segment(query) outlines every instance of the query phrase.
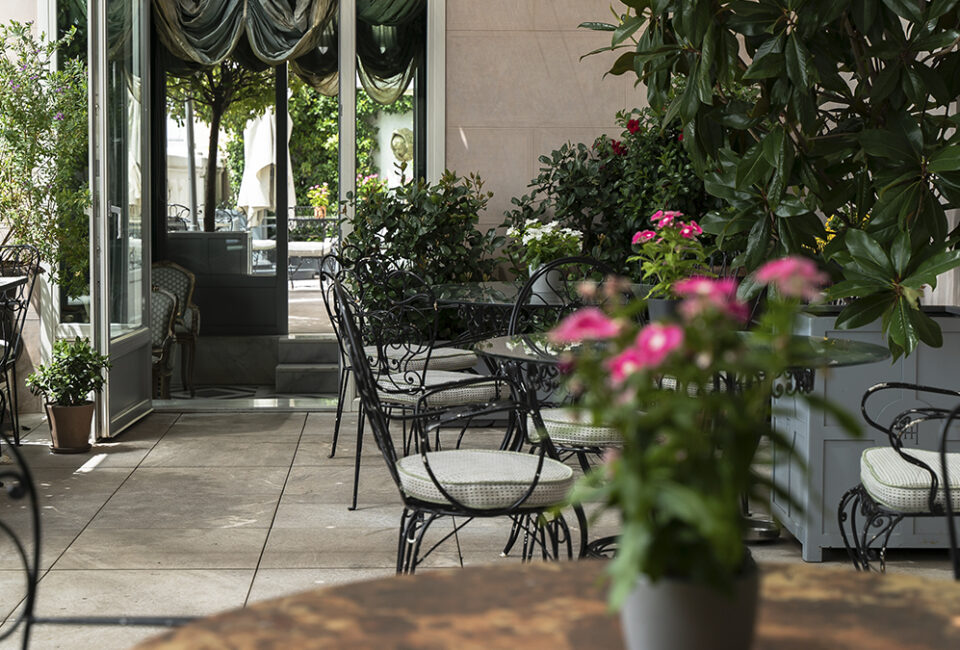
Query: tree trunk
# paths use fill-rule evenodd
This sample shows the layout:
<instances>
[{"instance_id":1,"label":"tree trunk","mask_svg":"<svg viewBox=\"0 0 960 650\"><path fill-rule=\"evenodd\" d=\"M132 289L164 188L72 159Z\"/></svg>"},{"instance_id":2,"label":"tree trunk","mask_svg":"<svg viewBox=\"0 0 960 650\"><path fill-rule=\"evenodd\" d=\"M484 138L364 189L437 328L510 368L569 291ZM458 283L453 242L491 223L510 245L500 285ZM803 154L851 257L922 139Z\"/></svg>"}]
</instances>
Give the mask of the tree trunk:
<instances>
[{"instance_id":1,"label":"tree trunk","mask_svg":"<svg viewBox=\"0 0 960 650\"><path fill-rule=\"evenodd\" d=\"M204 191L204 231L211 232L216 231L216 192L217 170L217 156L220 125L224 110L215 104L211 109L210 131L207 168Z\"/></svg>"}]
</instances>

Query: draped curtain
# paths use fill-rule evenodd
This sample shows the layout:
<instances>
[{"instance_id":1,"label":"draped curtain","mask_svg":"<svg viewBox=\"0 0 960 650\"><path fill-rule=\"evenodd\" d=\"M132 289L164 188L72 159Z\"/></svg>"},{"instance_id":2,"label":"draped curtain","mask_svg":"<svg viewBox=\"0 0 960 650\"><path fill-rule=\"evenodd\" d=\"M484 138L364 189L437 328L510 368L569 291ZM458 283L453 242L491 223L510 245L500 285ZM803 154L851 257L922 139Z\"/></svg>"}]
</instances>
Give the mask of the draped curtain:
<instances>
[{"instance_id":1,"label":"draped curtain","mask_svg":"<svg viewBox=\"0 0 960 650\"><path fill-rule=\"evenodd\" d=\"M289 61L293 72L322 93L334 96L338 91L338 0L153 0L153 11L159 37L175 60L169 68L174 72L213 66L230 56L250 68L259 69ZM394 102L407 88L423 55L425 37L422 19L427 0L357 0L357 67L361 85L374 100L386 104Z\"/></svg>"}]
</instances>

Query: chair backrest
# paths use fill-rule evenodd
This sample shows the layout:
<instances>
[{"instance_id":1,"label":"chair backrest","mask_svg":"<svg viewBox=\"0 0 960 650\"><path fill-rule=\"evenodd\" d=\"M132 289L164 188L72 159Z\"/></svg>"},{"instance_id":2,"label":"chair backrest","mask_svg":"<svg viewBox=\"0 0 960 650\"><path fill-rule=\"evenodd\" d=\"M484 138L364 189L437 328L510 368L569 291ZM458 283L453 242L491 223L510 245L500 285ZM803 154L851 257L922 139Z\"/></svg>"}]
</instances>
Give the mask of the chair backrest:
<instances>
[{"instance_id":1,"label":"chair backrest","mask_svg":"<svg viewBox=\"0 0 960 650\"><path fill-rule=\"evenodd\" d=\"M182 315L183 309L192 303L193 295L195 289L196 277L193 273L177 263L170 261L153 262L151 273L151 284L173 294L177 297L178 305L177 315Z\"/></svg>"},{"instance_id":2,"label":"chair backrest","mask_svg":"<svg viewBox=\"0 0 960 650\"><path fill-rule=\"evenodd\" d=\"M518 293L508 324L508 334L513 335L548 330L564 317L588 303L582 294L580 285L584 282L601 283L606 277L614 274L614 269L605 263L588 257L575 256L558 259L544 265L534 272Z\"/></svg>"},{"instance_id":3,"label":"chair backrest","mask_svg":"<svg viewBox=\"0 0 960 650\"><path fill-rule=\"evenodd\" d=\"M154 348L159 348L163 346L168 338L173 336L173 323L178 311L178 300L175 294L154 285L151 290L151 312L150 321L151 343Z\"/></svg>"},{"instance_id":4,"label":"chair backrest","mask_svg":"<svg viewBox=\"0 0 960 650\"><path fill-rule=\"evenodd\" d=\"M0 338L3 348L3 356L0 367L6 367L8 363L15 362L21 354L23 349L22 338L23 328L37 276L40 271L40 257L38 251L30 245L0 245L0 275L5 276L24 277L25 281L0 293Z\"/></svg>"}]
</instances>

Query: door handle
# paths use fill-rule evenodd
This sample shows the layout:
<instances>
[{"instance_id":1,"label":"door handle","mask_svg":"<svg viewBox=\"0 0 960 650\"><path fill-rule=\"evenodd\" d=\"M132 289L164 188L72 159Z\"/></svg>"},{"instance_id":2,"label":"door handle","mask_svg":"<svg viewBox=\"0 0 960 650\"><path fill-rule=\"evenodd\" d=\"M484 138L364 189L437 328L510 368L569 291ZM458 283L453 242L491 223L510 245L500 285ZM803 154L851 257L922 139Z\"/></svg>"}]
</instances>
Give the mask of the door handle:
<instances>
[{"instance_id":1,"label":"door handle","mask_svg":"<svg viewBox=\"0 0 960 650\"><path fill-rule=\"evenodd\" d=\"M116 218L116 232L115 239L122 239L122 223L123 215L122 208L118 206L112 206L112 204L109 208L110 215Z\"/></svg>"}]
</instances>

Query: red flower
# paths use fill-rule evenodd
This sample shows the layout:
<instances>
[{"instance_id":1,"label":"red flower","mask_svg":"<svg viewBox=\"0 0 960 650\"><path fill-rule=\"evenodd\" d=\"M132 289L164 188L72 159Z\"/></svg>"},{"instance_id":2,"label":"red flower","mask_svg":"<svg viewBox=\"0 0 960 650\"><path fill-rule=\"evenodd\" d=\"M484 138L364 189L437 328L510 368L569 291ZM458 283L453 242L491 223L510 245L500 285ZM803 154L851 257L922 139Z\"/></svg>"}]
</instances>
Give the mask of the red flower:
<instances>
[{"instance_id":1,"label":"red flower","mask_svg":"<svg viewBox=\"0 0 960 650\"><path fill-rule=\"evenodd\" d=\"M635 134L636 132L640 130L640 125L639 120L635 119L630 119L627 124L627 129L631 134Z\"/></svg>"},{"instance_id":2,"label":"red flower","mask_svg":"<svg viewBox=\"0 0 960 650\"><path fill-rule=\"evenodd\" d=\"M625 155L627 151L625 146L618 140L611 140L611 144L612 148L614 154L619 155Z\"/></svg>"},{"instance_id":3,"label":"red flower","mask_svg":"<svg viewBox=\"0 0 960 650\"><path fill-rule=\"evenodd\" d=\"M682 132L678 135L677 140L682 142L683 140L683 134Z\"/></svg>"}]
</instances>

